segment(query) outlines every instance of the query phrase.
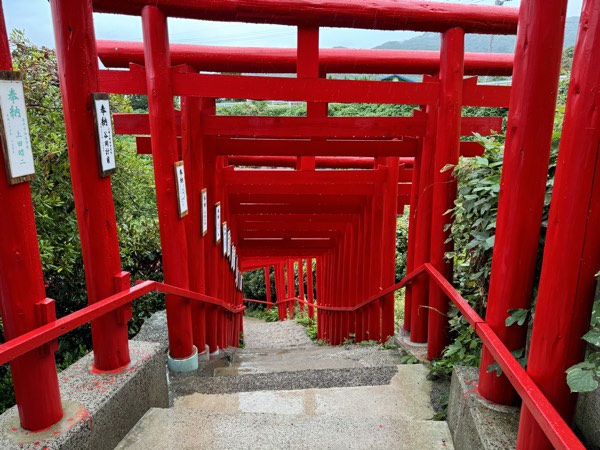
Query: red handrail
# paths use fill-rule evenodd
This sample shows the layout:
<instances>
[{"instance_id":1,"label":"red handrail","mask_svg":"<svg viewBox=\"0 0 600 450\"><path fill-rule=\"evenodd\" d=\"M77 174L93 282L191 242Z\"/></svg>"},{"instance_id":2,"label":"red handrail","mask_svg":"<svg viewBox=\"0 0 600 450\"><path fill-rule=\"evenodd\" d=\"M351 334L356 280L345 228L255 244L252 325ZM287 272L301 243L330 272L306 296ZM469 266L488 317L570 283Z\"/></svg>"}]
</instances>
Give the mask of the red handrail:
<instances>
[{"instance_id":1,"label":"red handrail","mask_svg":"<svg viewBox=\"0 0 600 450\"><path fill-rule=\"evenodd\" d=\"M370 297L361 303L352 307L330 307L311 304L296 297L289 298L275 303L275 305L292 301L297 301L321 310L343 312L355 311L388 294L402 288L424 273L428 274L457 307L474 329L503 371L553 445L558 449L586 449L577 437L493 330L475 311L453 286L432 265L427 263L414 270L399 282ZM219 299L155 281L144 281L132 287L31 331L0 345L0 366L55 339L80 326L104 315L151 292L158 292L177 295L193 300L215 305L233 313L241 313L246 307L233 307ZM259 303L268 303L261 300L243 299Z\"/></svg>"},{"instance_id":2,"label":"red handrail","mask_svg":"<svg viewBox=\"0 0 600 450\"><path fill-rule=\"evenodd\" d=\"M81 326L137 299L151 292L159 292L172 294L198 301L213 304L233 313L241 313L246 307L232 307L219 299L155 281L143 281L128 289L115 294L102 300L87 306L75 312L19 336L0 345L0 365L4 364Z\"/></svg>"},{"instance_id":3,"label":"red handrail","mask_svg":"<svg viewBox=\"0 0 600 450\"><path fill-rule=\"evenodd\" d=\"M416 269L396 284L369 298L355 307L333 307L313 306L319 309L341 312L354 311L392 292L405 286L423 273L427 273L465 317L469 324L473 327L485 346L490 352L521 398L539 425L556 449L567 450L586 450L581 442L531 378L489 325L485 322L443 275L431 264L427 263Z\"/></svg>"},{"instance_id":4,"label":"red handrail","mask_svg":"<svg viewBox=\"0 0 600 450\"><path fill-rule=\"evenodd\" d=\"M296 297L289 298L272 304L276 305L294 300L324 311L345 312L351 312L362 308L388 294L404 287L426 272L436 284L448 297L474 329L507 377L550 441L557 449L572 450L585 450L584 446L523 368L492 329L478 314L442 274L432 264L426 263L416 269L394 285L382 290L359 304L351 307L335 307L321 306L309 303Z\"/></svg>"}]
</instances>

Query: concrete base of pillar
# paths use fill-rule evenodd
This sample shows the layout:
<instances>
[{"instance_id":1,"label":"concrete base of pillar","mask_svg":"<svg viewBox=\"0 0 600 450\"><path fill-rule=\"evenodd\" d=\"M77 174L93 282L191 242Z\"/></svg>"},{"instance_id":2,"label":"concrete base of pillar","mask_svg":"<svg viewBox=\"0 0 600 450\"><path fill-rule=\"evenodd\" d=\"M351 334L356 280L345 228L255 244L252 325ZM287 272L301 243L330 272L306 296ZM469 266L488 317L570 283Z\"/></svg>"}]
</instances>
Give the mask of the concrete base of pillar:
<instances>
[{"instance_id":1,"label":"concrete base of pillar","mask_svg":"<svg viewBox=\"0 0 600 450\"><path fill-rule=\"evenodd\" d=\"M427 343L415 343L410 340L410 334L403 331L402 330L400 334L395 336L394 340L397 346L413 356L422 362L427 363Z\"/></svg>"},{"instance_id":2,"label":"concrete base of pillar","mask_svg":"<svg viewBox=\"0 0 600 450\"><path fill-rule=\"evenodd\" d=\"M61 421L44 431L33 433L21 428L16 407L10 409L0 416L0 449L66 449L90 450L114 448L148 410L155 407L163 408L168 407L168 392L164 356L159 344L150 342L130 341L131 363L124 368L110 372L96 373L92 368L93 354L90 353L59 374L60 391L65 415Z\"/></svg>"},{"instance_id":3,"label":"concrete base of pillar","mask_svg":"<svg viewBox=\"0 0 600 450\"><path fill-rule=\"evenodd\" d=\"M186 358L180 359L171 357L168 353L167 358L167 365L170 371L181 373L184 372L190 372L198 370L198 350L196 346L193 346L193 351L192 355Z\"/></svg>"},{"instance_id":4,"label":"concrete base of pillar","mask_svg":"<svg viewBox=\"0 0 600 450\"><path fill-rule=\"evenodd\" d=\"M477 393L478 379L478 368L455 366L453 372L449 397L447 421L452 435L455 448L463 450L485 450L512 449L516 448L516 441L520 411L519 407L510 407L493 404L485 400Z\"/></svg>"},{"instance_id":5,"label":"concrete base of pillar","mask_svg":"<svg viewBox=\"0 0 600 450\"><path fill-rule=\"evenodd\" d=\"M201 353L198 354L198 360L201 361L209 361L210 359L210 352L208 344L205 346L205 350Z\"/></svg>"}]
</instances>

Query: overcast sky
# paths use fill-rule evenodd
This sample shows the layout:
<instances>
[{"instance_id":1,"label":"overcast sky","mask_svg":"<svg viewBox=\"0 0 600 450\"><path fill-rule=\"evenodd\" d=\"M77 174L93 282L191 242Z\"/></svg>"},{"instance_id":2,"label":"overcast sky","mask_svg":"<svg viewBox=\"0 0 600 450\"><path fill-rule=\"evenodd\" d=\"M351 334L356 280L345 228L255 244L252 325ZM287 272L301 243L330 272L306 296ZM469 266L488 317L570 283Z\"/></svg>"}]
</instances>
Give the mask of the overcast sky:
<instances>
[{"instance_id":1,"label":"overcast sky","mask_svg":"<svg viewBox=\"0 0 600 450\"><path fill-rule=\"evenodd\" d=\"M277 47L296 47L296 32L294 27L267 25L211 22L176 19L169 19L169 27L170 41L174 43L187 43L211 45ZM25 31L26 35L34 44L54 47L54 42L48 0L3 0L7 29L17 28ZM371 48L387 41L402 41L418 34L409 32L338 29L321 29L320 46L324 48L339 46L354 48ZM96 35L98 39L141 41L141 18L135 17L94 14ZM580 16L582 0L569 0L568 16ZM493 5L495 0L453 0L454 3L489 5ZM504 4L517 7L521 0L509 0ZM449 0L432 0L446 2Z\"/></svg>"}]
</instances>

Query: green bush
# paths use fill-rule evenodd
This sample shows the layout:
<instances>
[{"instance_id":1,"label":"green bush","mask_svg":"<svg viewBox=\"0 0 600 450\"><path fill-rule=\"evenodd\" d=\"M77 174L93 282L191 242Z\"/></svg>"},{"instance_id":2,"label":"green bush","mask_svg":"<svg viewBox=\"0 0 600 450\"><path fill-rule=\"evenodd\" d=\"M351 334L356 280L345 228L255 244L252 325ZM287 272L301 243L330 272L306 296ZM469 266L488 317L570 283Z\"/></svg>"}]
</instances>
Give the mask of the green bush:
<instances>
[{"instance_id":1,"label":"green bush","mask_svg":"<svg viewBox=\"0 0 600 450\"><path fill-rule=\"evenodd\" d=\"M56 58L54 50L33 45L20 31L12 31L10 39L14 70L22 71L36 173L31 188L47 295L56 300L57 316L61 317L87 306L87 297L79 237L72 190ZM154 188L152 161L150 157L137 155L133 138L118 137L114 138L118 170L112 177L113 192L123 269L130 272L133 280L144 279L162 280L160 244ZM91 350L91 333L89 323L60 338L56 361L60 371ZM136 334L145 317L164 307L162 296L154 294L134 302L134 317L130 324L130 335ZM10 374L7 366L0 366L0 412L14 404ZM116 95L110 98L112 112L133 112L128 97ZM0 339L4 340L0 321Z\"/></svg>"}]
</instances>

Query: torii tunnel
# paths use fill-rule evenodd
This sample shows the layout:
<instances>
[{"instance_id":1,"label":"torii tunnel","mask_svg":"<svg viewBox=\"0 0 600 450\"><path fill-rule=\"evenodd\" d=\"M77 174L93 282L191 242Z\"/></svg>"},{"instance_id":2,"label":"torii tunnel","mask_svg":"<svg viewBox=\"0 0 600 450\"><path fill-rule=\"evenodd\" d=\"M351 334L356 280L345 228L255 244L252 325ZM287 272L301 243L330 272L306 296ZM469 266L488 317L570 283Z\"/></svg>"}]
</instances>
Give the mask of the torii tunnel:
<instances>
[{"instance_id":1,"label":"torii tunnel","mask_svg":"<svg viewBox=\"0 0 600 450\"><path fill-rule=\"evenodd\" d=\"M506 327L508 310L528 307L532 297L563 45L566 0L522 0L520 9L404 0L355 1L351 0L51 0L71 173L90 306L57 320L53 302L45 295L29 182L14 184L0 169L0 199L5 217L0 222L0 304L7 342L0 346L0 363L10 362L22 427L31 430L45 429L63 416L54 359L56 338L91 321L96 371L110 371L129 364L128 329L132 301L152 291L166 292L170 368L176 370L197 364L197 354L239 344L244 306L240 273L275 266L277 301L280 320L285 319L298 303L317 313L318 338L336 346L348 338L385 341L394 334L394 291L406 287L405 331L414 343L427 343L427 359L437 359L449 343L447 314L452 301L485 343L478 392L486 400L510 405L522 398L518 449L584 448L570 428L576 397L566 386L565 370L583 359L594 293L595 274L600 268L600 127L597 111L600 66L594 56L600 53L600 0L585 0L559 154L527 369L522 368L510 352L525 346L526 327ZM131 287L128 273L122 271L110 175L100 169L93 99L96 94L147 94L150 114L114 114L114 133L135 136L138 154L152 154L165 282L146 281ZM484 149L467 137L502 132L502 118L461 116L464 106L509 109L490 287L485 320L474 311L452 285L453 263L444 257L453 245L448 239L457 187L452 170L460 158L481 155ZM169 44L168 17L215 21L277 24L297 27L297 48L284 49L215 47ZM439 32L441 52L319 49L319 32L322 27ZM216 113L215 98L307 102L304 117L224 116ZM96 41L92 12L140 16L144 42ZM329 117L329 103L413 104L412 115L405 117ZM518 35L514 55L464 53L466 34ZM396 219L409 210L408 276L395 283ZM418 74L423 81L402 83L327 78L329 74L371 74L376 73ZM3 19L0 34L0 64L3 71L13 70ZM512 86L478 85L478 75L512 76ZM294 292L294 264L309 288ZM485 370L494 360L504 370L500 377ZM313 295L313 260L316 264L316 299ZM181 98L181 110L174 109L174 96ZM188 204L182 208L182 187Z\"/></svg>"}]
</instances>

